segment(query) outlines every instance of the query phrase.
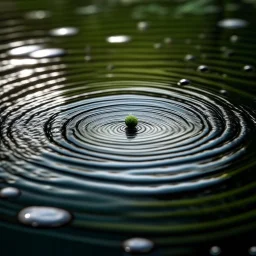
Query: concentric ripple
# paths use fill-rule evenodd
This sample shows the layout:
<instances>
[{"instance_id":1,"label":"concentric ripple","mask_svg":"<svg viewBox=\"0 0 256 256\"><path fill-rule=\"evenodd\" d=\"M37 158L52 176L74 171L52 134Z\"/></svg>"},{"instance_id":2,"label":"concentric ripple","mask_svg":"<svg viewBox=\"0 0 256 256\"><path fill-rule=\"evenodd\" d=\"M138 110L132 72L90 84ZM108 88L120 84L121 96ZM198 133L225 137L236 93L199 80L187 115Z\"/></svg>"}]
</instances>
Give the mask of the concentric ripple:
<instances>
[{"instance_id":1,"label":"concentric ripple","mask_svg":"<svg viewBox=\"0 0 256 256\"><path fill-rule=\"evenodd\" d=\"M3 128L3 135L5 139L5 146L12 149L16 158L22 158L28 162L33 158L33 165L39 166L51 162L54 169L60 166L65 175L77 175L86 177L95 180L91 185L97 187L103 185L107 190L110 185L112 190L142 193L153 193L189 190L218 183L225 178L224 168L229 165L236 164L236 160L242 155L247 147L255 129L253 116L220 96L211 93L207 93L192 87L188 88L152 89L150 94L145 93L147 89L138 85L136 89L102 90L99 93L95 92L93 98L88 98L85 94L67 99L65 105L60 99L45 95L37 99L40 104L34 105L34 99L24 105L17 105L19 113L6 111L6 117ZM134 132L134 136L128 135L124 119L131 112L140 120ZM152 183L158 186L151 187Z\"/></svg>"},{"instance_id":2,"label":"concentric ripple","mask_svg":"<svg viewBox=\"0 0 256 256\"><path fill-rule=\"evenodd\" d=\"M27 255L28 243L30 251L52 256L57 253L63 256L71 255L102 255L102 251L108 255L118 256L123 253L148 253L156 255L241 255L254 254L256 222L256 153L255 48L256 42L253 28L255 24L255 10L252 1L243 1L238 4L222 4L211 1L101 1L65 1L50 3L43 1L14 1L0 5L1 20L0 29L2 42L0 49L0 228L3 233L0 252L12 256L10 245L14 239L20 254ZM135 129L127 129L125 119L130 113L140 120Z\"/></svg>"}]
</instances>

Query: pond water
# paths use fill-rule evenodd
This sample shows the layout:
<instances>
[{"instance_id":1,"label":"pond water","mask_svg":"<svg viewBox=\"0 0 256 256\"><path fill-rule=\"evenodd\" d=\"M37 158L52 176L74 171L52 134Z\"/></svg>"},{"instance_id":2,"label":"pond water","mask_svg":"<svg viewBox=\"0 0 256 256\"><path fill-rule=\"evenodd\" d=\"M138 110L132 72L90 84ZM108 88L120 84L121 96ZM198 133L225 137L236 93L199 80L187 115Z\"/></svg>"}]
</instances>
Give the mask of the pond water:
<instances>
[{"instance_id":1,"label":"pond water","mask_svg":"<svg viewBox=\"0 0 256 256\"><path fill-rule=\"evenodd\" d=\"M48 255L129 255L134 253L150 255L256 255L256 150L255 146L256 118L256 72L255 1L127 1L67 1L21 1L0 1L1 22L0 73L0 255ZM125 126L125 117L131 113L139 119L137 128L130 130Z\"/></svg>"}]
</instances>

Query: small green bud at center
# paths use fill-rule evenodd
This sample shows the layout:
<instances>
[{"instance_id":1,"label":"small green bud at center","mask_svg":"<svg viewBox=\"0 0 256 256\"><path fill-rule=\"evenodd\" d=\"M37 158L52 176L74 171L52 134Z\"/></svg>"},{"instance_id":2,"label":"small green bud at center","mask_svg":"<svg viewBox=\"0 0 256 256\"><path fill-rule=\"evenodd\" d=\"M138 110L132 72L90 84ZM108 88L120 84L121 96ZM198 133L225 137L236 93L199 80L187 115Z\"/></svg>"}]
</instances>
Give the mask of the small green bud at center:
<instances>
[{"instance_id":1,"label":"small green bud at center","mask_svg":"<svg viewBox=\"0 0 256 256\"><path fill-rule=\"evenodd\" d=\"M138 123L138 121L137 117L136 117L132 115L128 115L125 119L125 124L126 124L128 128L135 128Z\"/></svg>"}]
</instances>

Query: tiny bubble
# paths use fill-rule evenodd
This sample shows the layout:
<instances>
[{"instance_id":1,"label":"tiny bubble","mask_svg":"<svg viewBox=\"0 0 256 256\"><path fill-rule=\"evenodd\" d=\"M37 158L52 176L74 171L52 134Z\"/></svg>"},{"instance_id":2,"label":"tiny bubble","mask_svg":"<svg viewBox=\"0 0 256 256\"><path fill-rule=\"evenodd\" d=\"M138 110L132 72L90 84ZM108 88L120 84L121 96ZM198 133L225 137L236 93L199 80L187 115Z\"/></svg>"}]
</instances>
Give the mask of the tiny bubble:
<instances>
[{"instance_id":1,"label":"tiny bubble","mask_svg":"<svg viewBox=\"0 0 256 256\"><path fill-rule=\"evenodd\" d=\"M197 58L193 55L189 54L187 54L184 59L186 61L195 61L196 59Z\"/></svg>"},{"instance_id":2,"label":"tiny bubble","mask_svg":"<svg viewBox=\"0 0 256 256\"><path fill-rule=\"evenodd\" d=\"M256 254L256 246L251 246L253 247L250 247L248 251L250 255L255 256Z\"/></svg>"},{"instance_id":3,"label":"tiny bubble","mask_svg":"<svg viewBox=\"0 0 256 256\"><path fill-rule=\"evenodd\" d=\"M162 48L162 44L160 43L155 43L154 46L155 49L159 49Z\"/></svg>"},{"instance_id":4,"label":"tiny bubble","mask_svg":"<svg viewBox=\"0 0 256 256\"><path fill-rule=\"evenodd\" d=\"M204 65L200 65L197 69L198 71L203 72L208 72L209 70L208 66Z\"/></svg>"},{"instance_id":5,"label":"tiny bubble","mask_svg":"<svg viewBox=\"0 0 256 256\"><path fill-rule=\"evenodd\" d=\"M183 86L190 85L190 81L186 79L182 79L177 83L179 86Z\"/></svg>"},{"instance_id":6,"label":"tiny bubble","mask_svg":"<svg viewBox=\"0 0 256 256\"><path fill-rule=\"evenodd\" d=\"M251 65L245 65L243 68L244 71L247 72L253 72L254 71L254 67Z\"/></svg>"},{"instance_id":7,"label":"tiny bubble","mask_svg":"<svg viewBox=\"0 0 256 256\"><path fill-rule=\"evenodd\" d=\"M214 246L210 248L210 254L213 256L217 256L221 254L221 248L217 246Z\"/></svg>"},{"instance_id":8,"label":"tiny bubble","mask_svg":"<svg viewBox=\"0 0 256 256\"><path fill-rule=\"evenodd\" d=\"M88 62L90 62L92 60L92 56L88 55L85 56L85 61Z\"/></svg>"},{"instance_id":9,"label":"tiny bubble","mask_svg":"<svg viewBox=\"0 0 256 256\"><path fill-rule=\"evenodd\" d=\"M138 22L137 25L138 30L142 31L146 31L149 27L149 26L148 22L144 21L140 21L142 22Z\"/></svg>"},{"instance_id":10,"label":"tiny bubble","mask_svg":"<svg viewBox=\"0 0 256 256\"><path fill-rule=\"evenodd\" d=\"M172 43L172 39L170 37L166 37L164 40L164 43L167 44L171 44Z\"/></svg>"},{"instance_id":11,"label":"tiny bubble","mask_svg":"<svg viewBox=\"0 0 256 256\"><path fill-rule=\"evenodd\" d=\"M226 90L222 89L220 91L221 94L226 96L228 94Z\"/></svg>"},{"instance_id":12,"label":"tiny bubble","mask_svg":"<svg viewBox=\"0 0 256 256\"><path fill-rule=\"evenodd\" d=\"M239 38L237 35L233 35L230 37L230 41L233 43L234 43L238 42Z\"/></svg>"}]
</instances>

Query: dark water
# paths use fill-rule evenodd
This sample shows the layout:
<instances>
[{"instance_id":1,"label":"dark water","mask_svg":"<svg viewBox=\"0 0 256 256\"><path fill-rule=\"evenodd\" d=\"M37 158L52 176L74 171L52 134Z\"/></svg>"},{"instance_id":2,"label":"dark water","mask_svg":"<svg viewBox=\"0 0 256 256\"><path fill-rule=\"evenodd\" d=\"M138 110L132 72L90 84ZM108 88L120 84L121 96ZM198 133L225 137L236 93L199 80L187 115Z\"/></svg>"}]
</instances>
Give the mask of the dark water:
<instances>
[{"instance_id":1,"label":"dark water","mask_svg":"<svg viewBox=\"0 0 256 256\"><path fill-rule=\"evenodd\" d=\"M153 255L256 255L256 209L255 134L256 130L255 65L256 49L254 1L91 1L24 1L0 1L1 66L0 95L0 255L129 255L133 253L144 253ZM132 131L126 128L124 120L129 113L135 115L139 120L138 126Z\"/></svg>"}]
</instances>

